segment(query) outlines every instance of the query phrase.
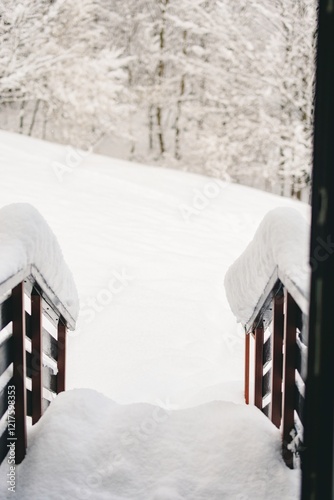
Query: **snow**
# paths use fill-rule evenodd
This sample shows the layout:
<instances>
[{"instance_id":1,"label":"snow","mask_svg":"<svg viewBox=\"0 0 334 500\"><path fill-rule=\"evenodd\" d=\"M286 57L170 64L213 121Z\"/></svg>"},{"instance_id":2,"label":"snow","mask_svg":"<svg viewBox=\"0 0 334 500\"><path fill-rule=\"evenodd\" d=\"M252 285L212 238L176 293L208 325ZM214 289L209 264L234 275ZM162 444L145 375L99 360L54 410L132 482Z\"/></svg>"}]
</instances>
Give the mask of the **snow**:
<instances>
[{"instance_id":1,"label":"snow","mask_svg":"<svg viewBox=\"0 0 334 500\"><path fill-rule=\"evenodd\" d=\"M48 286L55 294L76 321L79 311L79 304L78 295L72 274L64 260L61 249L54 234L42 216L30 203L14 203L0 208L0 284L25 269L30 265L34 265L42 275Z\"/></svg>"},{"instance_id":2,"label":"snow","mask_svg":"<svg viewBox=\"0 0 334 500\"><path fill-rule=\"evenodd\" d=\"M288 469L280 458L280 432L255 408L222 401L213 402L194 408L175 411L147 404L118 405L96 391L86 390L75 390L60 394L31 433L29 453L19 469L19 483L15 494L22 500L34 499L109 500L216 500L220 499L237 500L263 499L278 500L292 500L297 498L299 473ZM10 493L4 498L12 498Z\"/></svg>"},{"instance_id":3,"label":"snow","mask_svg":"<svg viewBox=\"0 0 334 500\"><path fill-rule=\"evenodd\" d=\"M31 203L42 214L56 236L77 285L81 307L77 331L68 335L67 366L67 388L75 390L56 398L38 425L31 430L28 456L17 470L19 498L29 497L38 500L57 498L103 498L165 500L223 498L240 500L276 498L297 498L296 474L286 469L281 463L278 432L259 411L243 404L244 335L231 311L224 292L224 276L231 264L246 248L265 214L278 206L292 207L307 217L310 209L304 204L241 186L216 181L208 177L121 161L0 131L0 204ZM132 447L119 442L121 434L134 432L153 415L161 415L159 408L165 408L171 416L147 439ZM112 450L126 457L114 474L109 470ZM74 487L84 485L81 497L72 492ZM0 473L7 473L5 464Z\"/></svg>"},{"instance_id":4,"label":"snow","mask_svg":"<svg viewBox=\"0 0 334 500\"><path fill-rule=\"evenodd\" d=\"M305 297L309 297L310 268L309 263L309 242L310 226L297 210L289 207L280 207L269 212L262 221L253 239L242 254L231 266L228 270L225 277L225 284L226 294L232 311L240 323L246 324L251 317L258 302L263 294L267 284L278 267L280 276L287 276L292 281Z\"/></svg>"}]
</instances>

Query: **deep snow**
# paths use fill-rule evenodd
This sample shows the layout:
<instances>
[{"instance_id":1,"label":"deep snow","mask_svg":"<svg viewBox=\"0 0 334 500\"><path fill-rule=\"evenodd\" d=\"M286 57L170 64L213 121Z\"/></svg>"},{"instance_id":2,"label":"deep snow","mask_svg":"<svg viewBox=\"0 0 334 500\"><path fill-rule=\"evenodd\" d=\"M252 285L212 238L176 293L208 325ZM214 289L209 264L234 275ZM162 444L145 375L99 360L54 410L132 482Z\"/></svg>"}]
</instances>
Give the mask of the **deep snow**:
<instances>
[{"instance_id":1,"label":"deep snow","mask_svg":"<svg viewBox=\"0 0 334 500\"><path fill-rule=\"evenodd\" d=\"M85 485L86 479L102 471L103 483L87 492L97 498L174 500L181 499L253 499L296 498L296 474L285 468L280 460L278 432L256 409L242 405L243 351L244 339L227 302L223 282L227 269L246 247L267 211L278 206L294 207L307 217L309 210L306 205L241 186L227 184L202 176L128 163L0 131L0 205L16 202L32 203L42 214L55 234L77 285L81 306L77 332L68 336L67 387L98 389L104 396L89 392L70 392L57 399L31 434L31 444L27 458L18 470L19 485L36 500L77 497L63 495L62 489ZM119 449L118 436L137 428L160 407L165 407L172 416L147 440L135 449L125 448L126 461L111 477L105 472L110 466L110 451ZM56 480L57 474L64 474L64 483ZM52 457L48 461L44 453L47 448ZM201 408L190 408L207 402ZM110 489L119 496L111 497ZM118 403L113 405L106 396Z\"/></svg>"},{"instance_id":2,"label":"deep snow","mask_svg":"<svg viewBox=\"0 0 334 500\"><path fill-rule=\"evenodd\" d=\"M16 494L20 500L186 500L293 500L297 499L299 472L287 469L280 456L280 432L254 407L219 401L209 403L194 408L175 411L147 404L118 405L95 391L77 390L61 394L52 404L34 430L28 454L19 469ZM10 493L5 498L12 498L14 494Z\"/></svg>"}]
</instances>

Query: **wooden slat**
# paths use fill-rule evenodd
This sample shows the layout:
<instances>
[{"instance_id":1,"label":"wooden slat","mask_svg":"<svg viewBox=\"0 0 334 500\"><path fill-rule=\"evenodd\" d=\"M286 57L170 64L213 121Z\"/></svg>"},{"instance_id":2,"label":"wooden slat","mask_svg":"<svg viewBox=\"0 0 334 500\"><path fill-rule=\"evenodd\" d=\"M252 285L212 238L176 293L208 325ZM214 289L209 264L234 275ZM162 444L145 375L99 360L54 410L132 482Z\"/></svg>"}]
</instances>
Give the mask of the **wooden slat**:
<instances>
[{"instance_id":1,"label":"wooden slat","mask_svg":"<svg viewBox=\"0 0 334 500\"><path fill-rule=\"evenodd\" d=\"M274 297L273 318L273 352L272 357L273 361L272 368L272 391L271 414L271 419L274 425L279 428L281 423L282 403L282 378L283 356L282 351L283 343L284 321L283 308L284 304L282 295L278 295Z\"/></svg>"},{"instance_id":2,"label":"wooden slat","mask_svg":"<svg viewBox=\"0 0 334 500\"><path fill-rule=\"evenodd\" d=\"M33 415L33 399L32 391L31 391L27 389L26 393L27 409L27 416L32 417ZM50 404L50 401L43 397L42 400L42 404L43 414Z\"/></svg>"},{"instance_id":3,"label":"wooden slat","mask_svg":"<svg viewBox=\"0 0 334 500\"><path fill-rule=\"evenodd\" d=\"M272 377L271 373L271 369L269 369L267 373L264 376L263 374L262 383L262 396L264 397L271 393L271 381Z\"/></svg>"},{"instance_id":4,"label":"wooden slat","mask_svg":"<svg viewBox=\"0 0 334 500\"><path fill-rule=\"evenodd\" d=\"M266 341L263 346L263 366L270 361L272 357L271 348L272 339L270 335Z\"/></svg>"},{"instance_id":5,"label":"wooden slat","mask_svg":"<svg viewBox=\"0 0 334 500\"><path fill-rule=\"evenodd\" d=\"M31 320L32 342L31 346L32 352L31 351L32 369L31 375L32 383L32 402L33 406L32 417L32 423L35 424L40 418L42 414L42 301L40 295L33 292L31 299Z\"/></svg>"},{"instance_id":6,"label":"wooden slat","mask_svg":"<svg viewBox=\"0 0 334 500\"><path fill-rule=\"evenodd\" d=\"M255 391L254 396L254 402L257 407L262 411L262 388L263 366L263 346L264 330L261 322L257 327L255 331L255 374L254 387Z\"/></svg>"},{"instance_id":7,"label":"wooden slat","mask_svg":"<svg viewBox=\"0 0 334 500\"><path fill-rule=\"evenodd\" d=\"M57 341L48 331L46 328L42 327L42 334L43 338L42 342L43 348L43 352L55 361L57 361L58 352ZM27 311L25 316L26 320L26 335L29 339L33 339L32 338L31 317Z\"/></svg>"},{"instance_id":8,"label":"wooden slat","mask_svg":"<svg viewBox=\"0 0 334 500\"><path fill-rule=\"evenodd\" d=\"M13 340L12 336L10 336L1 344L0 349L0 375L2 375L8 367L13 361Z\"/></svg>"},{"instance_id":9,"label":"wooden slat","mask_svg":"<svg viewBox=\"0 0 334 500\"><path fill-rule=\"evenodd\" d=\"M250 361L250 334L246 334L245 337L245 372L244 387L244 391L245 403L249 405L249 381Z\"/></svg>"},{"instance_id":10,"label":"wooden slat","mask_svg":"<svg viewBox=\"0 0 334 500\"><path fill-rule=\"evenodd\" d=\"M293 460L292 453L287 447L291 440L291 436L290 433L294 426L294 405L295 383L295 365L296 328L297 305L291 295L286 291L286 310L284 326L284 355L283 378L283 416L282 427L283 449L283 457L287 465L292 468L293 466Z\"/></svg>"},{"instance_id":11,"label":"wooden slat","mask_svg":"<svg viewBox=\"0 0 334 500\"><path fill-rule=\"evenodd\" d=\"M55 361L57 361L58 357L58 350L57 341L47 330L43 328L42 330L43 340L43 352L48 356Z\"/></svg>"},{"instance_id":12,"label":"wooden slat","mask_svg":"<svg viewBox=\"0 0 334 500\"><path fill-rule=\"evenodd\" d=\"M307 359L305 359L307 353L303 353L303 351L299 346L297 341L296 345L295 354L295 367L303 381L306 382L307 374Z\"/></svg>"},{"instance_id":13,"label":"wooden slat","mask_svg":"<svg viewBox=\"0 0 334 500\"><path fill-rule=\"evenodd\" d=\"M26 415L30 417L32 417L33 413L33 408L32 395L32 391L28 389L26 391Z\"/></svg>"},{"instance_id":14,"label":"wooden slat","mask_svg":"<svg viewBox=\"0 0 334 500\"><path fill-rule=\"evenodd\" d=\"M15 437L17 438L16 453L16 464L21 463L25 456L27 444L26 413L26 388L24 375L26 370L25 347L25 321L24 298L24 286L22 282L13 289L12 294L13 322L13 359L14 363L13 368L13 380L15 387L16 394L15 409L15 415L16 419L15 424Z\"/></svg>"},{"instance_id":15,"label":"wooden slat","mask_svg":"<svg viewBox=\"0 0 334 500\"><path fill-rule=\"evenodd\" d=\"M57 376L49 372L53 371L47 367L43 367L43 387L56 394L57 394L57 388L58 390L57 381Z\"/></svg>"},{"instance_id":16,"label":"wooden slat","mask_svg":"<svg viewBox=\"0 0 334 500\"><path fill-rule=\"evenodd\" d=\"M42 386L53 392L57 393L57 375L54 375L52 368L46 366L42 366L41 371L42 369ZM32 378L34 371L34 365L33 361L32 354L26 351L26 374L28 378Z\"/></svg>"},{"instance_id":17,"label":"wooden slat","mask_svg":"<svg viewBox=\"0 0 334 500\"><path fill-rule=\"evenodd\" d=\"M270 403L268 404L264 407L263 406L262 412L269 418L270 413L270 409L271 405Z\"/></svg>"},{"instance_id":18,"label":"wooden slat","mask_svg":"<svg viewBox=\"0 0 334 500\"><path fill-rule=\"evenodd\" d=\"M304 425L304 414L305 400L304 396L300 393L297 386L295 384L295 392L294 397L295 395L295 401L294 405L295 409L297 412L300 420L303 425Z\"/></svg>"},{"instance_id":19,"label":"wooden slat","mask_svg":"<svg viewBox=\"0 0 334 500\"><path fill-rule=\"evenodd\" d=\"M0 304L0 331L4 328L11 322L12 318L12 302L11 297L8 297L5 301Z\"/></svg>"},{"instance_id":20,"label":"wooden slat","mask_svg":"<svg viewBox=\"0 0 334 500\"><path fill-rule=\"evenodd\" d=\"M58 324L58 358L57 365L58 369L57 380L57 394L65 390L66 366L66 325L63 319L61 317Z\"/></svg>"}]
</instances>

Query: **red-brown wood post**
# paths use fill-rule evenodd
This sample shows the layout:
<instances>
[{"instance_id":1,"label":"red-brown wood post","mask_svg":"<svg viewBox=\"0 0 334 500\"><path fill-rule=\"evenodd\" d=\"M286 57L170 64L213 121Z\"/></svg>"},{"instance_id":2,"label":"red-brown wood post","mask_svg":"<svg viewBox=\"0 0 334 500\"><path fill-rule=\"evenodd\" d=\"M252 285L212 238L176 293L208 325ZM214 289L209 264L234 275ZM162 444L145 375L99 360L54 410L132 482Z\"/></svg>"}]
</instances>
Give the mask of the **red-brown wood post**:
<instances>
[{"instance_id":1,"label":"red-brown wood post","mask_svg":"<svg viewBox=\"0 0 334 500\"><path fill-rule=\"evenodd\" d=\"M271 419L275 426L279 428L281 423L282 403L282 379L283 359L283 355L282 351L283 347L284 321L284 296L275 296L273 300L273 338L272 371L272 391L271 414Z\"/></svg>"},{"instance_id":2,"label":"red-brown wood post","mask_svg":"<svg viewBox=\"0 0 334 500\"><path fill-rule=\"evenodd\" d=\"M244 391L245 403L249 405L249 380L250 360L250 333L246 333L245 338L245 372L244 387Z\"/></svg>"},{"instance_id":3,"label":"red-brown wood post","mask_svg":"<svg viewBox=\"0 0 334 500\"><path fill-rule=\"evenodd\" d=\"M40 295L34 291L31 297L31 319L32 339L31 337L32 345L32 419L32 423L35 424L40 418L42 414L42 392L43 388L42 381L42 300Z\"/></svg>"},{"instance_id":4,"label":"red-brown wood post","mask_svg":"<svg viewBox=\"0 0 334 500\"><path fill-rule=\"evenodd\" d=\"M14 435L10 434L12 432L9 428L9 437L16 439L15 450L15 460L16 464L21 463L25 456L27 445L26 412L27 403L26 400L26 367L25 334L25 319L24 296L24 282L20 282L12 291L13 330L13 383L15 387L15 428Z\"/></svg>"},{"instance_id":5,"label":"red-brown wood post","mask_svg":"<svg viewBox=\"0 0 334 500\"><path fill-rule=\"evenodd\" d=\"M255 373L254 390L255 388L254 397L254 403L262 412L262 401L263 397L262 392L263 367L263 348L264 332L263 323L261 322L255 330Z\"/></svg>"},{"instance_id":6,"label":"red-brown wood post","mask_svg":"<svg viewBox=\"0 0 334 500\"><path fill-rule=\"evenodd\" d=\"M57 366L58 370L57 379L57 394L65 390L66 364L66 325L64 320L60 316L58 324L58 353Z\"/></svg>"},{"instance_id":7,"label":"red-brown wood post","mask_svg":"<svg viewBox=\"0 0 334 500\"><path fill-rule=\"evenodd\" d=\"M287 291L285 291L286 308L285 312L284 331L284 346L283 369L283 405L282 428L283 450L283 457L287 465L291 468L293 467L293 457L292 452L286 447L291 441L290 433L294 426L294 403L295 381L295 357L296 335L296 319L297 307L295 301Z\"/></svg>"}]
</instances>

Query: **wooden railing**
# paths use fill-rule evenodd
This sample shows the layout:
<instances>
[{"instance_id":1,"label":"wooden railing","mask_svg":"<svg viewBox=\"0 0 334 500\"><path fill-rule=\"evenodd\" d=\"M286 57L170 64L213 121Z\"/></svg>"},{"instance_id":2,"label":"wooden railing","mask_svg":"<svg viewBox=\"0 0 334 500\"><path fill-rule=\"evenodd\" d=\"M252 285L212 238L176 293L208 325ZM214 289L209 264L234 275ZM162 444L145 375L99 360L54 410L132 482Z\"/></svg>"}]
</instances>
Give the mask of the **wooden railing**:
<instances>
[{"instance_id":1,"label":"wooden railing","mask_svg":"<svg viewBox=\"0 0 334 500\"><path fill-rule=\"evenodd\" d=\"M250 320L246 326L245 349L245 399L247 404L252 402L281 430L282 438L282 449L284 460L289 467L299 466L302 455L303 447L305 386L307 371L307 341L308 302L303 295L288 278L280 276L278 270L272 277Z\"/></svg>"},{"instance_id":2,"label":"wooden railing","mask_svg":"<svg viewBox=\"0 0 334 500\"><path fill-rule=\"evenodd\" d=\"M0 397L1 436L0 441L0 463L4 460L8 453L15 454L15 463L20 463L26 454L27 440L27 427L30 417L32 425L37 422L57 394L65 389L66 328L75 329L75 320L47 284L35 266L30 266L0 285L0 378L3 382Z\"/></svg>"}]
</instances>

